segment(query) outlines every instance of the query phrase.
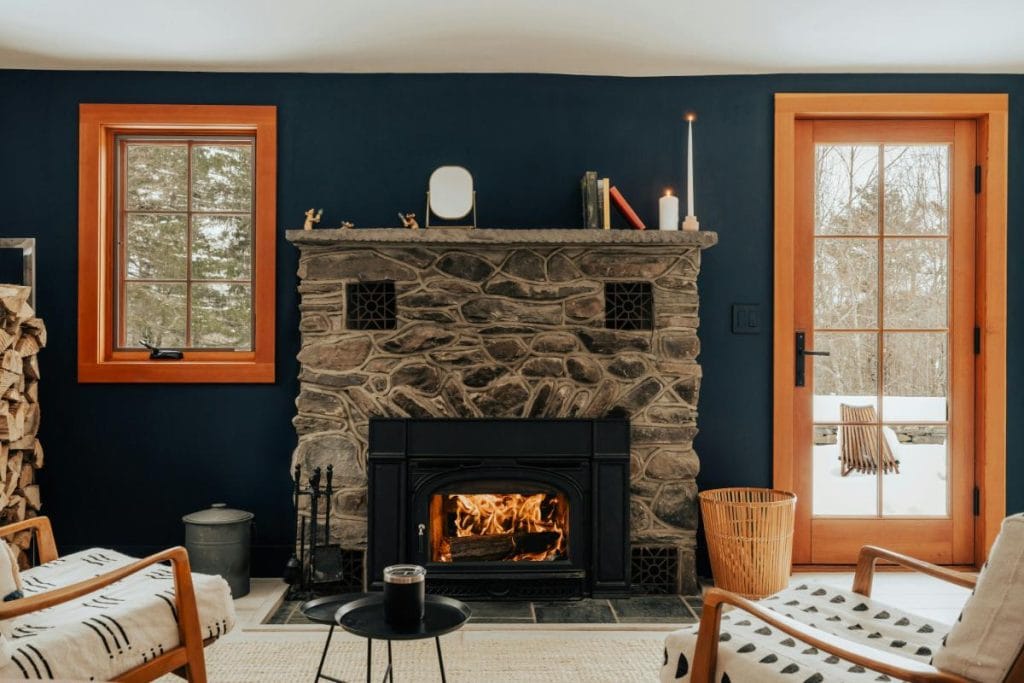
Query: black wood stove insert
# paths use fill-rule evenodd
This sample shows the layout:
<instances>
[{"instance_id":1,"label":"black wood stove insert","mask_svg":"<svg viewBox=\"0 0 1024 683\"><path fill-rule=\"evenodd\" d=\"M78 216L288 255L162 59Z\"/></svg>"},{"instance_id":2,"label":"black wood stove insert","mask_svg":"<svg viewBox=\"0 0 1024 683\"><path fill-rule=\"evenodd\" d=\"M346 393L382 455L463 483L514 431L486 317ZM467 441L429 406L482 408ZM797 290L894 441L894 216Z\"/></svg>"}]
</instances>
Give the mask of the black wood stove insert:
<instances>
[{"instance_id":1,"label":"black wood stove insert","mask_svg":"<svg viewBox=\"0 0 1024 683\"><path fill-rule=\"evenodd\" d=\"M408 561L427 567L429 592L462 597L513 599L627 595L629 591L629 421L621 419L374 419L369 424L367 581L371 589L381 589L384 566Z\"/></svg>"}]
</instances>

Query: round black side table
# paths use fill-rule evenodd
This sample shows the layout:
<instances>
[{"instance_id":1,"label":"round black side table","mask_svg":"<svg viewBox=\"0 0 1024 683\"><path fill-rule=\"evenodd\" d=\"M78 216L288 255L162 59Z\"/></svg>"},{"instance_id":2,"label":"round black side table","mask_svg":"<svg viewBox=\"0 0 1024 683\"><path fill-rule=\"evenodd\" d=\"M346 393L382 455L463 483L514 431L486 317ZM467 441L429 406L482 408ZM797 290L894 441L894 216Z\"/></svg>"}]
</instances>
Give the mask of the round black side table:
<instances>
[{"instance_id":1,"label":"round black side table","mask_svg":"<svg viewBox=\"0 0 1024 683\"><path fill-rule=\"evenodd\" d=\"M448 597L433 595L426 595L424 619L416 626L409 628L395 628L385 621L383 594L375 593L355 600L340 607L335 616L338 625L348 632L367 639L367 683L372 679L372 643L374 639L387 640L388 666L382 680L394 683L391 640L413 640L434 638L442 682L447 682L439 637L461 628L471 615L470 608L462 602Z\"/></svg>"},{"instance_id":2,"label":"round black side table","mask_svg":"<svg viewBox=\"0 0 1024 683\"><path fill-rule=\"evenodd\" d=\"M347 683L339 679L322 673L334 630L337 624L335 616L340 607L366 597L367 593L348 593L323 597L307 601L300 606L301 613L311 621L331 626L330 627L319 665L314 683L318 683L322 679L336 683Z\"/></svg>"}]
</instances>

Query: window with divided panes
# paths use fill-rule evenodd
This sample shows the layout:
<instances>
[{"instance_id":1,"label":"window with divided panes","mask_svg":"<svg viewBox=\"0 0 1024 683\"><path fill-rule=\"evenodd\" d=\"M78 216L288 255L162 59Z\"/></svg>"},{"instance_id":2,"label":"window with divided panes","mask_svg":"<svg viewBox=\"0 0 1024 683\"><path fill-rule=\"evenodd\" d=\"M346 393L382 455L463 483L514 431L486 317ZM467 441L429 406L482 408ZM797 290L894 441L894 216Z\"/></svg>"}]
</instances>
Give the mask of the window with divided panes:
<instances>
[{"instance_id":1,"label":"window with divided panes","mask_svg":"<svg viewBox=\"0 0 1024 683\"><path fill-rule=\"evenodd\" d=\"M140 347L143 341L155 346L185 349L251 350L253 346L252 303L252 251L255 198L253 193L254 139L250 137L155 137L123 136L118 138L118 257L116 313L118 348Z\"/></svg>"},{"instance_id":2,"label":"window with divided panes","mask_svg":"<svg viewBox=\"0 0 1024 683\"><path fill-rule=\"evenodd\" d=\"M265 383L275 380L276 108L272 106L216 105L84 104L79 106L79 242L78 381L87 382ZM181 351L173 357L152 355L142 344Z\"/></svg>"}]
</instances>

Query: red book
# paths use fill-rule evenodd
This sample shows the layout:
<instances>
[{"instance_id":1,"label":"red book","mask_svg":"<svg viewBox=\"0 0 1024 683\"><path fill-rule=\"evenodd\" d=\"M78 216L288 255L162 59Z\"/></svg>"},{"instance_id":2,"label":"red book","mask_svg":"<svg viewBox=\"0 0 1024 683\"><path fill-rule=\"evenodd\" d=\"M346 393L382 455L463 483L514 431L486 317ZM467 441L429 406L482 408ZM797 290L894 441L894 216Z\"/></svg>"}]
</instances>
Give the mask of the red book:
<instances>
[{"instance_id":1,"label":"red book","mask_svg":"<svg viewBox=\"0 0 1024 683\"><path fill-rule=\"evenodd\" d=\"M646 226L616 187L612 186L609 191L610 197L618 210L634 229L641 230L645 230Z\"/></svg>"}]
</instances>

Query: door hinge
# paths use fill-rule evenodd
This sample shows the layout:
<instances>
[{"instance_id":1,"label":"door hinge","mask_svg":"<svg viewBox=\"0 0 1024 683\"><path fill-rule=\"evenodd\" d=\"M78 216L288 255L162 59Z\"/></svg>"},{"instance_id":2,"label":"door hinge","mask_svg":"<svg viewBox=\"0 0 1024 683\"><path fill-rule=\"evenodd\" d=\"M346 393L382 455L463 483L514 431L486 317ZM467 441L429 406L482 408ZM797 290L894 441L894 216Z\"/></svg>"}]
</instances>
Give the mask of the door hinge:
<instances>
[{"instance_id":1,"label":"door hinge","mask_svg":"<svg viewBox=\"0 0 1024 683\"><path fill-rule=\"evenodd\" d=\"M977 517L980 515L980 490L978 486L974 486L973 491L973 515Z\"/></svg>"},{"instance_id":2,"label":"door hinge","mask_svg":"<svg viewBox=\"0 0 1024 683\"><path fill-rule=\"evenodd\" d=\"M980 195L982 187L982 165L976 165L974 169L974 177L975 193Z\"/></svg>"},{"instance_id":3,"label":"door hinge","mask_svg":"<svg viewBox=\"0 0 1024 683\"><path fill-rule=\"evenodd\" d=\"M975 326L973 332L973 343L974 355L981 355L981 331L979 326Z\"/></svg>"}]
</instances>

